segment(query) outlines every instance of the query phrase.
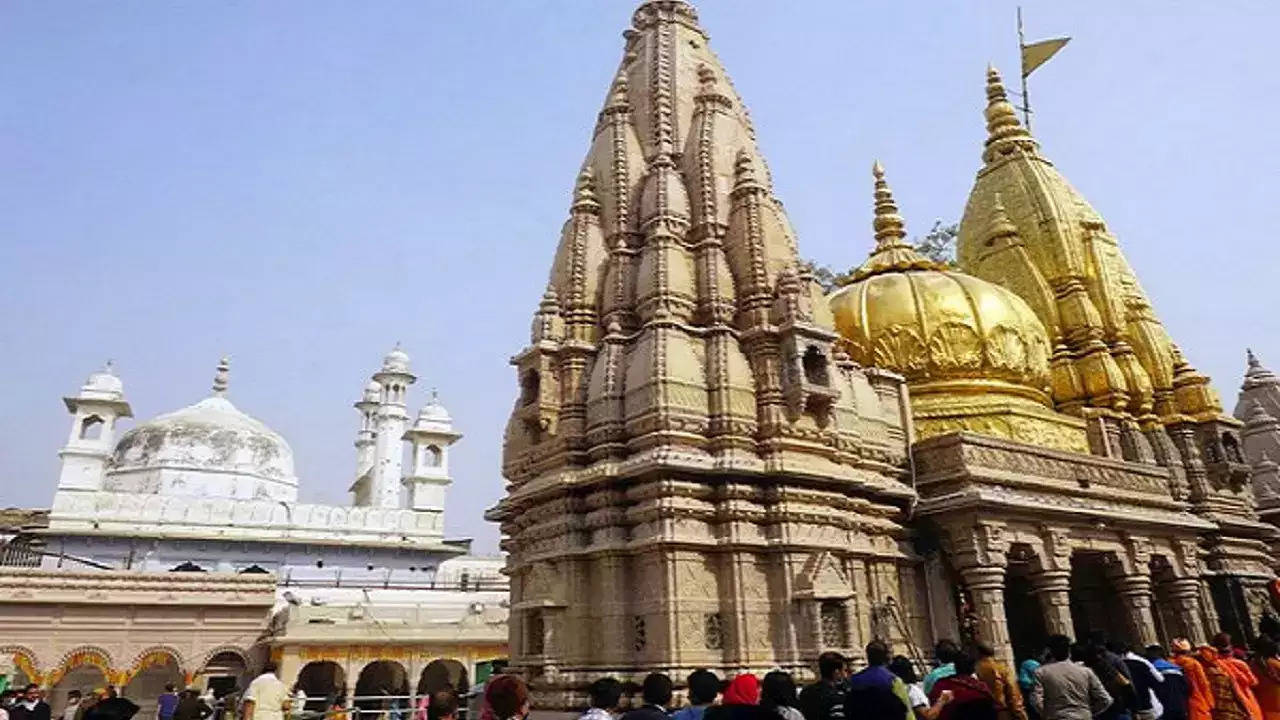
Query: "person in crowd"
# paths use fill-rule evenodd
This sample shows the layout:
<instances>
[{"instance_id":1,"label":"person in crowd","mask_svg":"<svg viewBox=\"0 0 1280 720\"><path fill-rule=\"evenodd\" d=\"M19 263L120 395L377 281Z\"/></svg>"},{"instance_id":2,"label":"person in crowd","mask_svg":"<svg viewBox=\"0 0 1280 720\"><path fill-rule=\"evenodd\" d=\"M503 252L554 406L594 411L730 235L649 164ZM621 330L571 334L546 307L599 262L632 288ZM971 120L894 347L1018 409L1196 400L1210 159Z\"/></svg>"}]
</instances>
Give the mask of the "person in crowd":
<instances>
[{"instance_id":1,"label":"person in crowd","mask_svg":"<svg viewBox=\"0 0 1280 720\"><path fill-rule=\"evenodd\" d=\"M345 696L341 694L337 694L328 705L325 720L348 720L349 713Z\"/></svg>"},{"instance_id":2,"label":"person in crowd","mask_svg":"<svg viewBox=\"0 0 1280 720\"><path fill-rule=\"evenodd\" d=\"M16 693L7 688L0 692L0 720L9 720L9 712L12 707Z\"/></svg>"},{"instance_id":3,"label":"person in crowd","mask_svg":"<svg viewBox=\"0 0 1280 720\"><path fill-rule=\"evenodd\" d=\"M842 687L847 675L847 660L841 653L828 651L821 654L818 659L819 680L801 689L798 700L798 707L807 720L844 720L845 716L843 711L844 693Z\"/></svg>"},{"instance_id":4,"label":"person in crowd","mask_svg":"<svg viewBox=\"0 0 1280 720\"><path fill-rule=\"evenodd\" d=\"M86 712L85 720L130 720L139 711L139 706L128 699L121 696L115 685L107 685L103 691L103 696Z\"/></svg>"},{"instance_id":5,"label":"person in crowd","mask_svg":"<svg viewBox=\"0 0 1280 720\"><path fill-rule=\"evenodd\" d=\"M1250 717L1254 720L1262 720L1262 712L1253 690L1258 684L1258 680L1246 662L1237 657L1229 634L1223 632L1214 636L1212 644L1217 653L1220 664L1236 681L1240 697Z\"/></svg>"},{"instance_id":6,"label":"person in crowd","mask_svg":"<svg viewBox=\"0 0 1280 720\"><path fill-rule=\"evenodd\" d=\"M173 720L204 720L213 714L213 708L201 698L199 692L193 688L188 688L178 695L178 701L173 716Z\"/></svg>"},{"instance_id":7,"label":"person in crowd","mask_svg":"<svg viewBox=\"0 0 1280 720\"><path fill-rule=\"evenodd\" d=\"M42 698L39 686L33 682L25 686L20 696L10 709L9 714L11 720L51 720L51 708Z\"/></svg>"},{"instance_id":8,"label":"person in crowd","mask_svg":"<svg viewBox=\"0 0 1280 720\"><path fill-rule=\"evenodd\" d=\"M623 720L668 720L668 708L672 700L674 687L671 678L664 673L654 672L647 675L642 683L641 691L643 706L629 711L622 716Z\"/></svg>"},{"instance_id":9,"label":"person in crowd","mask_svg":"<svg viewBox=\"0 0 1280 720\"><path fill-rule=\"evenodd\" d=\"M1172 656L1171 661L1182 670L1189 687L1187 710L1189 720L1211 720L1215 704L1215 697L1203 665L1195 658L1190 641L1185 638L1175 638L1171 643Z\"/></svg>"},{"instance_id":10,"label":"person in crowd","mask_svg":"<svg viewBox=\"0 0 1280 720\"><path fill-rule=\"evenodd\" d=\"M1024 706L1024 701L1012 668L997 658L994 648L989 644L980 642L976 646L977 654L976 675L989 690L994 699L998 720L1029 720Z\"/></svg>"},{"instance_id":11,"label":"person in crowd","mask_svg":"<svg viewBox=\"0 0 1280 720\"><path fill-rule=\"evenodd\" d=\"M866 646L867 668L851 676L848 681L844 707L850 718L873 720L912 720L913 711L905 682L887 668L891 657L888 647L881 641L873 641ZM853 708L859 709L856 713L851 712Z\"/></svg>"},{"instance_id":12,"label":"person in crowd","mask_svg":"<svg viewBox=\"0 0 1280 720\"><path fill-rule=\"evenodd\" d=\"M250 684L243 697L243 720L284 720L284 713L291 703L291 696L287 687L277 676L278 668L276 663L269 661L264 664L262 671Z\"/></svg>"},{"instance_id":13,"label":"person in crowd","mask_svg":"<svg viewBox=\"0 0 1280 720\"><path fill-rule=\"evenodd\" d=\"M459 705L459 700L455 692L449 688L444 688L431 693L428 708L428 720L457 720Z\"/></svg>"},{"instance_id":14,"label":"person in crowd","mask_svg":"<svg viewBox=\"0 0 1280 720\"><path fill-rule=\"evenodd\" d=\"M1184 672L1180 667L1169 660L1163 647L1156 645L1146 647L1145 654L1146 658L1161 675L1163 680L1153 688L1162 709L1161 720L1188 720L1188 702L1190 694L1190 686Z\"/></svg>"},{"instance_id":15,"label":"person in crowd","mask_svg":"<svg viewBox=\"0 0 1280 720\"><path fill-rule=\"evenodd\" d=\"M943 638L935 644L935 657L938 665L927 673L922 681L922 688L926 694L930 693L935 683L939 680L954 674L954 657L960 653L960 647L955 641Z\"/></svg>"},{"instance_id":16,"label":"person in crowd","mask_svg":"<svg viewBox=\"0 0 1280 720\"><path fill-rule=\"evenodd\" d=\"M673 713L672 720L703 720L703 716L706 710L715 703L720 691L720 679L712 672L705 669L697 669L690 673L687 678L689 706Z\"/></svg>"},{"instance_id":17,"label":"person in crowd","mask_svg":"<svg viewBox=\"0 0 1280 720\"><path fill-rule=\"evenodd\" d=\"M954 673L937 681L930 693L930 700L936 702L941 701L943 693L951 693L951 698L941 710L937 720L997 720L998 714L997 703L989 688L977 675L977 662L973 655L966 652L957 652L952 659Z\"/></svg>"},{"instance_id":18,"label":"person in crowd","mask_svg":"<svg viewBox=\"0 0 1280 720\"><path fill-rule=\"evenodd\" d=\"M1272 636L1264 634L1259 636L1256 645L1256 650L1251 667L1258 680L1255 695L1265 720L1280 720L1280 647Z\"/></svg>"},{"instance_id":19,"label":"person in crowd","mask_svg":"<svg viewBox=\"0 0 1280 720\"><path fill-rule=\"evenodd\" d=\"M760 683L754 674L743 673L733 677L724 688L721 704L708 709L704 715L704 720L778 720L778 715L760 705Z\"/></svg>"},{"instance_id":20,"label":"person in crowd","mask_svg":"<svg viewBox=\"0 0 1280 720\"><path fill-rule=\"evenodd\" d=\"M760 699L760 706L774 713L786 720L805 720L804 716L797 708L798 701L794 680L790 673L779 670L775 670L766 674L761 682Z\"/></svg>"},{"instance_id":21,"label":"person in crowd","mask_svg":"<svg viewBox=\"0 0 1280 720\"><path fill-rule=\"evenodd\" d=\"M292 720L300 720L306 716L308 699L306 692L299 686L295 685L293 690L290 708L290 715Z\"/></svg>"},{"instance_id":22,"label":"person in crowd","mask_svg":"<svg viewBox=\"0 0 1280 720\"><path fill-rule=\"evenodd\" d=\"M1134 720L1154 720L1162 716L1163 708L1158 696L1158 690L1163 683L1164 677L1147 658L1134 652L1130 646L1114 648L1121 651L1120 656L1128 671L1133 684L1134 694L1131 707Z\"/></svg>"},{"instance_id":23,"label":"person in crowd","mask_svg":"<svg viewBox=\"0 0 1280 720\"><path fill-rule=\"evenodd\" d=\"M889 670L902 680L907 687L908 703L914 713L916 720L935 720L930 712L930 703L922 688L914 666L907 657L899 655L892 658L888 666Z\"/></svg>"},{"instance_id":24,"label":"person in crowd","mask_svg":"<svg viewBox=\"0 0 1280 720\"><path fill-rule=\"evenodd\" d=\"M1028 716L1029 720L1041 720L1038 712L1030 704L1030 695L1036 683L1035 673L1042 664L1038 659L1029 658L1020 663L1017 678L1018 687L1024 702L1024 710Z\"/></svg>"},{"instance_id":25,"label":"person in crowd","mask_svg":"<svg viewBox=\"0 0 1280 720\"><path fill-rule=\"evenodd\" d=\"M1064 635L1054 635L1048 639L1049 660L1035 671L1035 681L1031 695L1031 704L1044 720L1091 720L1095 714L1101 714L1112 705L1112 699L1095 673L1089 668L1071 661L1072 641Z\"/></svg>"},{"instance_id":26,"label":"person in crowd","mask_svg":"<svg viewBox=\"0 0 1280 720\"><path fill-rule=\"evenodd\" d=\"M603 677L597 679L589 686L588 691L590 707L580 716L580 720L612 720L619 707L623 689L621 682L612 677Z\"/></svg>"},{"instance_id":27,"label":"person in crowd","mask_svg":"<svg viewBox=\"0 0 1280 720\"><path fill-rule=\"evenodd\" d=\"M495 720L524 720L529 713L531 706L527 687L523 679L516 675L504 673L490 678L485 689L485 703Z\"/></svg>"},{"instance_id":28,"label":"person in crowd","mask_svg":"<svg viewBox=\"0 0 1280 720\"><path fill-rule=\"evenodd\" d=\"M89 712L95 705L106 697L106 691L104 687L99 687L92 690L87 696L82 698L77 707L73 720L85 720Z\"/></svg>"},{"instance_id":29,"label":"person in crowd","mask_svg":"<svg viewBox=\"0 0 1280 720\"><path fill-rule=\"evenodd\" d=\"M1112 699L1110 706L1096 716L1096 720L1131 720L1130 710L1135 705L1136 695L1133 684L1128 675L1128 670L1121 659L1101 642L1095 641L1085 646L1085 665L1097 676Z\"/></svg>"},{"instance_id":30,"label":"person in crowd","mask_svg":"<svg viewBox=\"0 0 1280 720\"><path fill-rule=\"evenodd\" d=\"M68 694L67 703L61 714L61 720L74 720L79 709L80 704L82 700L82 694L80 690L72 689Z\"/></svg>"},{"instance_id":31,"label":"person in crowd","mask_svg":"<svg viewBox=\"0 0 1280 720\"><path fill-rule=\"evenodd\" d=\"M175 687L172 683L164 685L164 691L157 698L157 703L156 714L157 720L173 720L174 714L179 700L178 695L175 691Z\"/></svg>"},{"instance_id":32,"label":"person in crowd","mask_svg":"<svg viewBox=\"0 0 1280 720\"><path fill-rule=\"evenodd\" d=\"M1250 712L1249 705L1245 693L1246 688L1242 687L1237 677L1226 665L1225 660L1216 648L1209 646L1200 646L1194 656L1204 670L1213 700L1211 715L1213 720L1259 720L1260 714L1256 716Z\"/></svg>"}]
</instances>

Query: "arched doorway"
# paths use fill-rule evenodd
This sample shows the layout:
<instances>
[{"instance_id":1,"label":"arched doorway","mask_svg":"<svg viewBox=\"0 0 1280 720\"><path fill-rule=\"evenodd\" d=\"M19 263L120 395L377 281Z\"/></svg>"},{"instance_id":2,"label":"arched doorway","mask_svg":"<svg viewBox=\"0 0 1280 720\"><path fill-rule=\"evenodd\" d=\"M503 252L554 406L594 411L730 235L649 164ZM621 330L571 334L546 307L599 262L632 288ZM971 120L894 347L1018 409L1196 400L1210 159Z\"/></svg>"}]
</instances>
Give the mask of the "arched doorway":
<instances>
[{"instance_id":1,"label":"arched doorway","mask_svg":"<svg viewBox=\"0 0 1280 720\"><path fill-rule=\"evenodd\" d=\"M237 650L222 650L213 654L199 672L197 682L212 690L215 697L219 699L238 690L248 688L248 664L244 655Z\"/></svg>"},{"instance_id":2,"label":"arched doorway","mask_svg":"<svg viewBox=\"0 0 1280 720\"><path fill-rule=\"evenodd\" d=\"M171 686L175 691L183 689L185 675L178 662L172 655L155 653L155 657L144 657L140 659L142 664L122 688L122 694L139 705L138 715L142 717L154 717L159 696L165 691L166 686Z\"/></svg>"},{"instance_id":3,"label":"arched doorway","mask_svg":"<svg viewBox=\"0 0 1280 720\"><path fill-rule=\"evenodd\" d=\"M1118 605L1118 593L1109 576L1112 566L1119 562L1113 553L1076 551L1071 558L1070 603L1073 626L1077 640L1126 639L1129 634L1126 615Z\"/></svg>"},{"instance_id":4,"label":"arched doorway","mask_svg":"<svg viewBox=\"0 0 1280 720\"><path fill-rule=\"evenodd\" d=\"M323 711L328 709L328 703L346 695L346 677L343 668L334 661L314 661L306 664L299 671L296 682L297 687L307 695L306 709L310 711Z\"/></svg>"},{"instance_id":5,"label":"arched doorway","mask_svg":"<svg viewBox=\"0 0 1280 720\"><path fill-rule=\"evenodd\" d=\"M432 661L425 666L418 681L416 692L419 695L429 694L445 688L451 689L460 697L465 696L470 687L467 669L465 665L456 659L446 658L439 658Z\"/></svg>"},{"instance_id":6,"label":"arched doorway","mask_svg":"<svg viewBox=\"0 0 1280 720\"><path fill-rule=\"evenodd\" d=\"M406 707L409 693L408 673L400 663L387 660L379 660L368 663L361 671L355 687L356 706L363 711L390 710L398 703Z\"/></svg>"},{"instance_id":7,"label":"arched doorway","mask_svg":"<svg viewBox=\"0 0 1280 720\"><path fill-rule=\"evenodd\" d=\"M49 690L48 700L52 713L56 718L66 707L68 695L72 690L79 690L83 697L91 693L93 689L106 686L108 682L105 672L97 665L83 664L70 669L57 680Z\"/></svg>"}]
</instances>

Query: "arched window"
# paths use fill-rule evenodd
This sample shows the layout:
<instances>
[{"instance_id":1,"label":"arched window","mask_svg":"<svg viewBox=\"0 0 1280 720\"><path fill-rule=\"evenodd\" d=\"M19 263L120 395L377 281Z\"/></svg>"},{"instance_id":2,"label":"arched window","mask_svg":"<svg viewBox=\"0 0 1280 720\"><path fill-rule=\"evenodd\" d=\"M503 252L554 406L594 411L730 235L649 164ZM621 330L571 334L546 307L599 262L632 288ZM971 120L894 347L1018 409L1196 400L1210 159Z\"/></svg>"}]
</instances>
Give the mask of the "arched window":
<instances>
[{"instance_id":1,"label":"arched window","mask_svg":"<svg viewBox=\"0 0 1280 720\"><path fill-rule=\"evenodd\" d=\"M104 425L104 421L98 415L92 415L87 417L81 422L79 434L80 439L84 439L95 440L100 438Z\"/></svg>"},{"instance_id":2,"label":"arched window","mask_svg":"<svg viewBox=\"0 0 1280 720\"><path fill-rule=\"evenodd\" d=\"M441 450L438 446L432 445L425 448L425 455L424 459L427 467L441 467L443 454Z\"/></svg>"}]
</instances>

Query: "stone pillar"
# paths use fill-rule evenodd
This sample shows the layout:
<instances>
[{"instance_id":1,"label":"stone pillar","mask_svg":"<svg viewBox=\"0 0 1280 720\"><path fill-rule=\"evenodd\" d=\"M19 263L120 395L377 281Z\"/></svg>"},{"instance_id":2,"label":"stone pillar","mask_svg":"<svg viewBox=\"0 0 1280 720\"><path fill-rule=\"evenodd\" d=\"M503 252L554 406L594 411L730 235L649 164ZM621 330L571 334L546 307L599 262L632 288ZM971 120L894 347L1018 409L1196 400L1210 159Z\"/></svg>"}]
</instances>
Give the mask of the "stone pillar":
<instances>
[{"instance_id":1,"label":"stone pillar","mask_svg":"<svg viewBox=\"0 0 1280 720\"><path fill-rule=\"evenodd\" d=\"M1144 647L1159 642L1151 607L1151 580L1148 574L1127 574L1114 578L1114 584L1121 600L1131 635L1131 640Z\"/></svg>"},{"instance_id":2,"label":"stone pillar","mask_svg":"<svg viewBox=\"0 0 1280 720\"><path fill-rule=\"evenodd\" d=\"M1165 600L1170 606L1169 617L1173 625L1170 629L1175 636L1186 637L1195 647L1206 642L1205 626L1200 602L1201 584L1200 578L1182 577L1169 581L1161 586Z\"/></svg>"},{"instance_id":3,"label":"stone pillar","mask_svg":"<svg viewBox=\"0 0 1280 720\"><path fill-rule=\"evenodd\" d=\"M978 639L991 645L996 652L998 658L1011 666L1015 665L1005 613L1004 594L1006 568L1002 566L978 566L959 570L971 598L978 621Z\"/></svg>"},{"instance_id":4,"label":"stone pillar","mask_svg":"<svg viewBox=\"0 0 1280 720\"><path fill-rule=\"evenodd\" d=\"M1040 606L1044 621L1045 630L1050 635L1060 634L1075 639L1073 620L1070 605L1070 570L1047 570L1031 575L1029 579Z\"/></svg>"}]
</instances>

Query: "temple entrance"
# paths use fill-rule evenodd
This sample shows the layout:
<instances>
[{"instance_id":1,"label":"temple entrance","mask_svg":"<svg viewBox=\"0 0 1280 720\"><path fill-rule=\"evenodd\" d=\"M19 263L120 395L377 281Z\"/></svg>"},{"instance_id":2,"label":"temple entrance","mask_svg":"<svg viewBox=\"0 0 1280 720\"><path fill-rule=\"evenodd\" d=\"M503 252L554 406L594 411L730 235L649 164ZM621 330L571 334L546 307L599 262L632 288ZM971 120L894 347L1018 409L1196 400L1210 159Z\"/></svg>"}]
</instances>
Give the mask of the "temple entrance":
<instances>
[{"instance_id":1,"label":"temple entrance","mask_svg":"<svg viewBox=\"0 0 1280 720\"><path fill-rule=\"evenodd\" d=\"M248 671L245 659L240 653L232 651L222 651L212 656L199 673L199 677L204 679L204 685L213 691L215 697L219 699L239 689L246 689L249 679L247 675Z\"/></svg>"},{"instance_id":2,"label":"temple entrance","mask_svg":"<svg viewBox=\"0 0 1280 720\"><path fill-rule=\"evenodd\" d=\"M407 671L399 662L386 660L380 660L369 663L361 671L355 687L356 706L365 712L390 711L408 708L408 696L410 692Z\"/></svg>"},{"instance_id":3,"label":"temple entrance","mask_svg":"<svg viewBox=\"0 0 1280 720\"><path fill-rule=\"evenodd\" d=\"M1030 581L1025 573L1013 574L1011 572L1006 581L1004 596L1006 618L1011 645L1017 662L1039 657L1047 645L1048 635L1045 627L1044 614L1037 596L1033 591ZM1010 571L1014 570L1011 563Z\"/></svg>"},{"instance_id":4,"label":"temple entrance","mask_svg":"<svg viewBox=\"0 0 1280 720\"><path fill-rule=\"evenodd\" d=\"M47 700L55 717L65 709L70 691L77 690L81 692L83 696L87 696L96 688L105 687L108 683L105 673L98 666L85 664L71 669L50 689Z\"/></svg>"},{"instance_id":5,"label":"temple entrance","mask_svg":"<svg viewBox=\"0 0 1280 720\"><path fill-rule=\"evenodd\" d=\"M1078 641L1103 639L1129 641L1130 630L1127 624L1127 614L1119 603L1119 594L1108 576L1112 565L1119 562L1109 553L1076 551L1071 558L1071 581L1070 605L1075 637Z\"/></svg>"},{"instance_id":6,"label":"temple entrance","mask_svg":"<svg viewBox=\"0 0 1280 720\"><path fill-rule=\"evenodd\" d=\"M305 708L309 711L325 711L333 701L346 696L346 680L345 673L340 665L331 661L314 661L305 665L300 669L296 682L297 688L303 691L308 697Z\"/></svg>"},{"instance_id":7,"label":"temple entrance","mask_svg":"<svg viewBox=\"0 0 1280 720\"><path fill-rule=\"evenodd\" d=\"M144 717L155 717L158 697L164 692L166 685L171 685L176 692L184 688L184 673L172 657L165 662L153 664L139 671L123 688L123 695L138 704L140 708L138 715Z\"/></svg>"},{"instance_id":8,"label":"temple entrance","mask_svg":"<svg viewBox=\"0 0 1280 720\"><path fill-rule=\"evenodd\" d=\"M418 682L416 691L418 695L429 694L445 688L451 689L460 697L465 696L469 688L467 668L459 660L442 658L431 661L423 670Z\"/></svg>"}]
</instances>

